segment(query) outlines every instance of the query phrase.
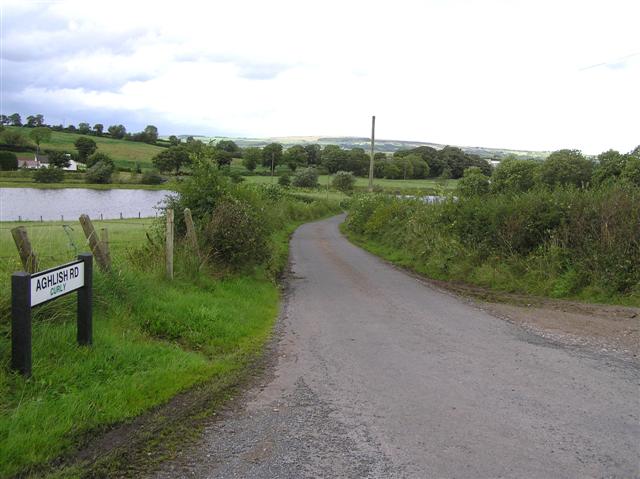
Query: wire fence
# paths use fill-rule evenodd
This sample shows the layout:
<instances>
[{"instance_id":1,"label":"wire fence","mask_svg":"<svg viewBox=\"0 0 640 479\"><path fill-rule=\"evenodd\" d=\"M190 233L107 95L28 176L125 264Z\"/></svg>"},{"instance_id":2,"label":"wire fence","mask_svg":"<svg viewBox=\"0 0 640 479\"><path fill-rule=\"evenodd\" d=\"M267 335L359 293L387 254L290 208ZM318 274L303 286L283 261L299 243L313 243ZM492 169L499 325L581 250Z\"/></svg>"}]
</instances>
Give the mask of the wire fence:
<instances>
[{"instance_id":1,"label":"wire fence","mask_svg":"<svg viewBox=\"0 0 640 479\"><path fill-rule=\"evenodd\" d=\"M74 259L79 253L90 251L89 245L79 221L67 222L23 223L13 222L0 224L0 283L0 287L9 284L11 272L23 270L18 252L12 237L11 230L17 226L23 226L26 230L33 250L37 256L39 264L39 269L45 269ZM127 251L138 248L147 241L147 234L152 233L159 221L152 218L136 220L116 220L92 221L98 233L105 227L108 232L111 256L115 262L127 256Z\"/></svg>"}]
</instances>

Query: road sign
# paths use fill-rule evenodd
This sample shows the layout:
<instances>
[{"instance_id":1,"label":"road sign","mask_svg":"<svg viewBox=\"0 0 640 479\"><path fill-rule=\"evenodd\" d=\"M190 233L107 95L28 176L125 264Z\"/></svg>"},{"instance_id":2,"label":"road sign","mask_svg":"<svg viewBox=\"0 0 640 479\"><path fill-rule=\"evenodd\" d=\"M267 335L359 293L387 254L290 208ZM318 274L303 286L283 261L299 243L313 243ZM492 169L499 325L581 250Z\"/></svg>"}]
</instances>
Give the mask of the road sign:
<instances>
[{"instance_id":1,"label":"road sign","mask_svg":"<svg viewBox=\"0 0 640 479\"><path fill-rule=\"evenodd\" d=\"M13 274L11 278L12 290L12 327L11 331L12 343L11 368L26 376L31 376L32 358L32 338L31 311L32 307L68 294L77 290L77 342L81 345L92 345L92 296L93 258L91 254L80 254L77 261L69 263L31 275L26 272L18 272Z\"/></svg>"},{"instance_id":2,"label":"road sign","mask_svg":"<svg viewBox=\"0 0 640 479\"><path fill-rule=\"evenodd\" d=\"M70 293L83 287L85 283L84 278L84 260L79 260L40 272L31 275L31 307L38 305Z\"/></svg>"}]
</instances>

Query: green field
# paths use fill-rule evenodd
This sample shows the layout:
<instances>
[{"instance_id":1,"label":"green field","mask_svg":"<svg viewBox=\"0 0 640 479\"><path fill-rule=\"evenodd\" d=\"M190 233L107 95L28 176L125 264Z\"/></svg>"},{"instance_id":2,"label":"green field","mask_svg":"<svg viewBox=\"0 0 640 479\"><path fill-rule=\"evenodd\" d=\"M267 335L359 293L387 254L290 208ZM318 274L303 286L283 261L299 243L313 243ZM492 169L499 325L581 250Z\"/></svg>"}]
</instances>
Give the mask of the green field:
<instances>
[{"instance_id":1,"label":"green field","mask_svg":"<svg viewBox=\"0 0 640 479\"><path fill-rule=\"evenodd\" d=\"M154 156L165 148L161 147L139 142L119 140L103 137L90 136L96 143L99 151L109 155L115 162L117 166L127 168L135 168L136 163L140 164L141 168L151 168L151 161ZM75 152L74 142L83 135L53 131L50 141L40 145L41 150L50 149L59 150L67 152ZM28 137L30 129L25 127L7 127L10 129L18 130Z\"/></svg>"},{"instance_id":2,"label":"green field","mask_svg":"<svg viewBox=\"0 0 640 479\"><path fill-rule=\"evenodd\" d=\"M105 184L87 183L82 173L65 173L65 177L61 183L38 183L33 180L32 171L21 170L18 172L12 172L0 171L0 188L27 188L50 189L73 188L83 188L103 190L110 189L133 189L156 190L172 190L176 188L176 181L172 178L167 182L157 185L150 185L140 183L142 175L128 172L114 172L111 183Z\"/></svg>"},{"instance_id":3,"label":"green field","mask_svg":"<svg viewBox=\"0 0 640 479\"><path fill-rule=\"evenodd\" d=\"M380 186L387 190L391 191L396 190L401 191L409 189L424 190L436 190L440 189L449 190L454 190L458 180L417 179L404 180L374 179L374 186ZM265 176L248 176L244 178L248 183L265 184L277 183L277 177ZM356 188L368 188L368 178L356 178ZM330 182L332 177L328 175L320 175L319 182L321 188L326 186Z\"/></svg>"}]
</instances>

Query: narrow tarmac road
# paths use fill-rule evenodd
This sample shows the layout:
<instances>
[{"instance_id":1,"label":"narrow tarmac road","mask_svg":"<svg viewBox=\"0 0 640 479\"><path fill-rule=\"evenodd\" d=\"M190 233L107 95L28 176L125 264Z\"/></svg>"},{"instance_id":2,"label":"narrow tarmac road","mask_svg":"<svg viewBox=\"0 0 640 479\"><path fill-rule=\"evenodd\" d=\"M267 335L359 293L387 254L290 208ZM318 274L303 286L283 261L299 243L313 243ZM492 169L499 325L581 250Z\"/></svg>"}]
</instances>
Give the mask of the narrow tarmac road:
<instances>
[{"instance_id":1,"label":"narrow tarmac road","mask_svg":"<svg viewBox=\"0 0 640 479\"><path fill-rule=\"evenodd\" d=\"M202 442L159 470L155 477L250 478L627 478L640 477L640 373L637 364L553 344L514 325L494 317L456 297L433 288L350 244L338 231L339 217L302 226L293 236L291 252L293 276L280 324L273 370L247 393L242 407L227 412L207 427Z\"/></svg>"}]
</instances>

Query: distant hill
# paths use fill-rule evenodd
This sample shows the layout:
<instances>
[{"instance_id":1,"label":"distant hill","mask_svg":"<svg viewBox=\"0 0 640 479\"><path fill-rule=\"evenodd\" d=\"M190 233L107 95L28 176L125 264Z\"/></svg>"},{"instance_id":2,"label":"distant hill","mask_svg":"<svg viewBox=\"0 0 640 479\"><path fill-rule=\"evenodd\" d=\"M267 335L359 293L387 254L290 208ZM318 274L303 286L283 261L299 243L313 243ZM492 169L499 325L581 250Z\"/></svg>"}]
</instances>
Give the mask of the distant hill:
<instances>
[{"instance_id":1,"label":"distant hill","mask_svg":"<svg viewBox=\"0 0 640 479\"><path fill-rule=\"evenodd\" d=\"M195 139L199 139L206 142L213 140L226 139L231 139L241 147L255 146L261 147L273 142L280 143L287 147L297 144L303 145L316 143L322 145L335 144L347 149L359 147L367 150L370 146L370 139L365 137L338 137L304 136L257 138L243 138L211 137L192 135ZM499 159L509 154L513 154L523 158L538 159L545 159L551 153L546 151L512 150L512 149L451 145L458 146L465 152L478 155L483 158ZM408 149L425 146L441 149L447 145L434 143L415 141L396 140L376 139L375 150L379 152L391 153L401 149ZM179 138L186 139L189 135L179 135Z\"/></svg>"},{"instance_id":2,"label":"distant hill","mask_svg":"<svg viewBox=\"0 0 640 479\"><path fill-rule=\"evenodd\" d=\"M119 167L123 167L134 168L137 162L142 168L151 167L151 160L155 155L164 150L162 147L139 142L114 139L104 136L100 137L94 136L89 137L96 142L99 152L105 153L111 157ZM49 149L63 151L69 153L76 151L74 144L75 141L82 136L90 136L72 133L53 131L50 140L39 145L43 151ZM8 127L8 129L21 131L24 135L28 137L30 129L25 127Z\"/></svg>"}]
</instances>

